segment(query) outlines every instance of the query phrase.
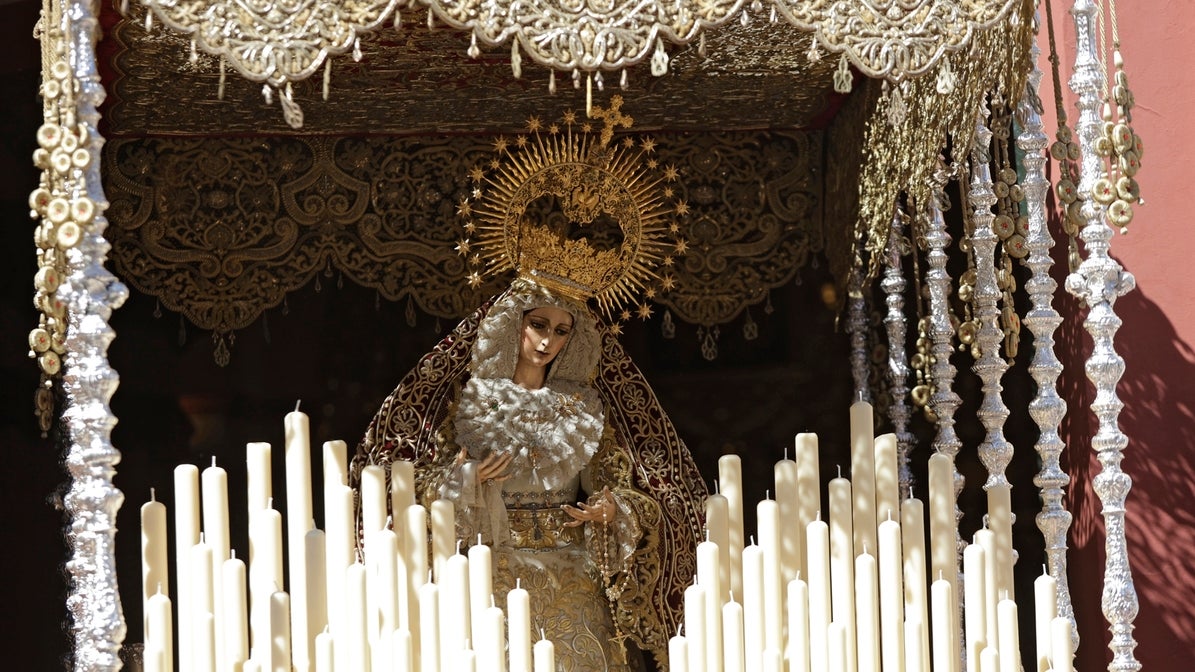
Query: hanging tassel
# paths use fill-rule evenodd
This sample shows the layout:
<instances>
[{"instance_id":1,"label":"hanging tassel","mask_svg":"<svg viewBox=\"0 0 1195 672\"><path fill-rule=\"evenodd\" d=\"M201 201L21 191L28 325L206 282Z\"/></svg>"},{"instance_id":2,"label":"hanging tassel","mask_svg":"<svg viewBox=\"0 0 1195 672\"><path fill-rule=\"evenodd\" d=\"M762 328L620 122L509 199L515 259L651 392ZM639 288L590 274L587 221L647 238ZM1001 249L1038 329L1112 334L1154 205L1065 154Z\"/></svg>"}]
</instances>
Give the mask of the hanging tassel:
<instances>
[{"instance_id":1,"label":"hanging tassel","mask_svg":"<svg viewBox=\"0 0 1195 672\"><path fill-rule=\"evenodd\" d=\"M427 26L429 30L435 30L435 22L433 13L430 7L428 11L427 22Z\"/></svg>"},{"instance_id":2,"label":"hanging tassel","mask_svg":"<svg viewBox=\"0 0 1195 672\"><path fill-rule=\"evenodd\" d=\"M662 39L657 38L656 43L656 48L651 58L651 72L653 76L660 77L667 73L668 67L668 56L664 48Z\"/></svg>"},{"instance_id":3,"label":"hanging tassel","mask_svg":"<svg viewBox=\"0 0 1195 672\"><path fill-rule=\"evenodd\" d=\"M360 39L358 36L354 41L354 45L353 49L352 56L355 62L360 62L363 57L362 51L360 45Z\"/></svg>"},{"instance_id":4,"label":"hanging tassel","mask_svg":"<svg viewBox=\"0 0 1195 672\"><path fill-rule=\"evenodd\" d=\"M477 44L477 37L475 31L471 36L471 43L467 51L468 56L473 59L477 59L480 54L480 50Z\"/></svg>"},{"instance_id":5,"label":"hanging tassel","mask_svg":"<svg viewBox=\"0 0 1195 672\"><path fill-rule=\"evenodd\" d=\"M513 39L511 47L511 62L512 74L515 79L521 78L522 71L521 68L521 54L519 48L519 43L517 39Z\"/></svg>"},{"instance_id":6,"label":"hanging tassel","mask_svg":"<svg viewBox=\"0 0 1195 672\"><path fill-rule=\"evenodd\" d=\"M153 24L153 15L152 11L147 11L145 21L144 27L146 32L148 33L152 32Z\"/></svg>"},{"instance_id":7,"label":"hanging tassel","mask_svg":"<svg viewBox=\"0 0 1195 672\"><path fill-rule=\"evenodd\" d=\"M581 86L581 82L579 69L574 68L572 72L572 78L574 89L579 90Z\"/></svg>"},{"instance_id":8,"label":"hanging tassel","mask_svg":"<svg viewBox=\"0 0 1195 672\"><path fill-rule=\"evenodd\" d=\"M396 8L395 10L393 22L393 30L397 31L401 30L402 24L401 15L401 11Z\"/></svg>"},{"instance_id":9,"label":"hanging tassel","mask_svg":"<svg viewBox=\"0 0 1195 672\"><path fill-rule=\"evenodd\" d=\"M586 116L592 119L592 94L593 78L592 73L588 73L586 81Z\"/></svg>"},{"instance_id":10,"label":"hanging tassel","mask_svg":"<svg viewBox=\"0 0 1195 672\"><path fill-rule=\"evenodd\" d=\"M554 94L557 92L556 75L555 70L551 70L550 75L548 89L550 94Z\"/></svg>"},{"instance_id":11,"label":"hanging tassel","mask_svg":"<svg viewBox=\"0 0 1195 672\"><path fill-rule=\"evenodd\" d=\"M625 68L621 71L620 80L620 88L624 90L628 89L628 76L627 71Z\"/></svg>"},{"instance_id":12,"label":"hanging tassel","mask_svg":"<svg viewBox=\"0 0 1195 672\"><path fill-rule=\"evenodd\" d=\"M190 43L189 63L196 64L198 61L197 45L196 40L192 39Z\"/></svg>"},{"instance_id":13,"label":"hanging tassel","mask_svg":"<svg viewBox=\"0 0 1195 672\"><path fill-rule=\"evenodd\" d=\"M844 94L850 93L853 85L853 79L849 67L849 63L845 53L843 53L840 59L838 67L833 76L835 92Z\"/></svg>"},{"instance_id":14,"label":"hanging tassel","mask_svg":"<svg viewBox=\"0 0 1195 672\"><path fill-rule=\"evenodd\" d=\"M226 63L225 58L221 55L219 66L218 94L218 100L224 100L225 93L226 73Z\"/></svg>"},{"instance_id":15,"label":"hanging tassel","mask_svg":"<svg viewBox=\"0 0 1195 672\"><path fill-rule=\"evenodd\" d=\"M262 93L266 104L268 105L272 105L272 88L268 84L264 84L262 89Z\"/></svg>"}]
</instances>

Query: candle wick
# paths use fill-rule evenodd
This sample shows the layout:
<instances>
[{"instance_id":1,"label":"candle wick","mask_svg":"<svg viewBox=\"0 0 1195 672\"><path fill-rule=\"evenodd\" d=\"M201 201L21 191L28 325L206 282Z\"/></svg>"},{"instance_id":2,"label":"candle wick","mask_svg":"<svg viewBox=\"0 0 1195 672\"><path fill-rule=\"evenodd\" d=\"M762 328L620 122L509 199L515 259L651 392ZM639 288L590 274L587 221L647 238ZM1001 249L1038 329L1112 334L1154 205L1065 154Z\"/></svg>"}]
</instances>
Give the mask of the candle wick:
<instances>
[{"instance_id":1,"label":"candle wick","mask_svg":"<svg viewBox=\"0 0 1195 672\"><path fill-rule=\"evenodd\" d=\"M301 399L300 399L296 401L296 403L294 411L296 413L300 411L301 403Z\"/></svg>"},{"instance_id":2,"label":"candle wick","mask_svg":"<svg viewBox=\"0 0 1195 672\"><path fill-rule=\"evenodd\" d=\"M495 598L493 594L491 594L491 608L496 608L496 603Z\"/></svg>"},{"instance_id":3,"label":"candle wick","mask_svg":"<svg viewBox=\"0 0 1195 672\"><path fill-rule=\"evenodd\" d=\"M714 482L715 495L720 494L719 489L720 482L719 484L719 482L716 478Z\"/></svg>"},{"instance_id":4,"label":"candle wick","mask_svg":"<svg viewBox=\"0 0 1195 672\"><path fill-rule=\"evenodd\" d=\"M212 458L212 463L211 465L213 468L216 467L216 459L217 459L215 455L213 455Z\"/></svg>"},{"instance_id":5,"label":"candle wick","mask_svg":"<svg viewBox=\"0 0 1195 672\"><path fill-rule=\"evenodd\" d=\"M516 578L516 589L521 589L521 578Z\"/></svg>"},{"instance_id":6,"label":"candle wick","mask_svg":"<svg viewBox=\"0 0 1195 672\"><path fill-rule=\"evenodd\" d=\"M892 521L892 509L889 507L887 510L887 521L890 522Z\"/></svg>"},{"instance_id":7,"label":"candle wick","mask_svg":"<svg viewBox=\"0 0 1195 672\"><path fill-rule=\"evenodd\" d=\"M199 535L199 542L200 544L205 543L205 533L201 531Z\"/></svg>"},{"instance_id":8,"label":"candle wick","mask_svg":"<svg viewBox=\"0 0 1195 672\"><path fill-rule=\"evenodd\" d=\"M151 487L150 489L151 495L151 502L156 502L156 497L155 488Z\"/></svg>"},{"instance_id":9,"label":"candle wick","mask_svg":"<svg viewBox=\"0 0 1195 672\"><path fill-rule=\"evenodd\" d=\"M801 580L801 573L800 569L797 569L796 572L795 579L793 580Z\"/></svg>"},{"instance_id":10,"label":"candle wick","mask_svg":"<svg viewBox=\"0 0 1195 672\"><path fill-rule=\"evenodd\" d=\"M162 585L159 581L157 584L157 595L161 595L162 593Z\"/></svg>"},{"instance_id":11,"label":"candle wick","mask_svg":"<svg viewBox=\"0 0 1195 672\"><path fill-rule=\"evenodd\" d=\"M682 636L682 632L684 624L680 623L679 625L678 623L677 633L677 637L678 637Z\"/></svg>"},{"instance_id":12,"label":"candle wick","mask_svg":"<svg viewBox=\"0 0 1195 672\"><path fill-rule=\"evenodd\" d=\"M838 478L842 478L842 473L841 464L838 464L837 467Z\"/></svg>"},{"instance_id":13,"label":"candle wick","mask_svg":"<svg viewBox=\"0 0 1195 672\"><path fill-rule=\"evenodd\" d=\"M863 553L864 555L868 555L868 551L867 542L863 540Z\"/></svg>"},{"instance_id":14,"label":"candle wick","mask_svg":"<svg viewBox=\"0 0 1195 672\"><path fill-rule=\"evenodd\" d=\"M707 525L705 529L705 539L707 542L710 541L710 531L708 525Z\"/></svg>"},{"instance_id":15,"label":"candle wick","mask_svg":"<svg viewBox=\"0 0 1195 672\"><path fill-rule=\"evenodd\" d=\"M783 449L783 459L787 461L788 459L788 455L787 453L788 447L786 444Z\"/></svg>"},{"instance_id":16,"label":"candle wick","mask_svg":"<svg viewBox=\"0 0 1195 672\"><path fill-rule=\"evenodd\" d=\"M236 558L236 552L235 548L231 549L230 550L230 558L228 559L235 560Z\"/></svg>"},{"instance_id":17,"label":"candle wick","mask_svg":"<svg viewBox=\"0 0 1195 672\"><path fill-rule=\"evenodd\" d=\"M750 543L749 545L754 546L755 544L755 539L754 535L750 535L749 537Z\"/></svg>"},{"instance_id":18,"label":"candle wick","mask_svg":"<svg viewBox=\"0 0 1195 672\"><path fill-rule=\"evenodd\" d=\"M461 548L463 541L462 539L457 539L456 546L456 554L461 554Z\"/></svg>"},{"instance_id":19,"label":"candle wick","mask_svg":"<svg viewBox=\"0 0 1195 672\"><path fill-rule=\"evenodd\" d=\"M1043 573L1043 575L1048 575L1047 565L1044 562L1042 565Z\"/></svg>"},{"instance_id":20,"label":"candle wick","mask_svg":"<svg viewBox=\"0 0 1195 672\"><path fill-rule=\"evenodd\" d=\"M771 499L770 494L770 490L766 489L765 490L765 500L769 500Z\"/></svg>"},{"instance_id":21,"label":"candle wick","mask_svg":"<svg viewBox=\"0 0 1195 672\"><path fill-rule=\"evenodd\" d=\"M482 534L478 532L477 539L477 545L482 545Z\"/></svg>"},{"instance_id":22,"label":"candle wick","mask_svg":"<svg viewBox=\"0 0 1195 672\"><path fill-rule=\"evenodd\" d=\"M545 631L543 627L540 628L541 634L541 640L546 640L546 636Z\"/></svg>"},{"instance_id":23,"label":"candle wick","mask_svg":"<svg viewBox=\"0 0 1195 672\"><path fill-rule=\"evenodd\" d=\"M819 508L816 512L815 516L815 520L817 521L821 521L821 512Z\"/></svg>"}]
</instances>

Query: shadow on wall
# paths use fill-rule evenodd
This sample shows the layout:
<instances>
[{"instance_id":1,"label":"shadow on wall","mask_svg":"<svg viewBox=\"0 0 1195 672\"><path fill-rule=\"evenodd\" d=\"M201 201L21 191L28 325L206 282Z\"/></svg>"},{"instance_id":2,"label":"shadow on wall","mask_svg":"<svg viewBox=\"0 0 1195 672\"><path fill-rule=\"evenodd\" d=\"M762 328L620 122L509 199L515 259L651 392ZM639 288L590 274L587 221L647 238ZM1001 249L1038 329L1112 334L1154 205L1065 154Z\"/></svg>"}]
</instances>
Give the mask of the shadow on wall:
<instances>
[{"instance_id":1,"label":"shadow on wall","mask_svg":"<svg viewBox=\"0 0 1195 672\"><path fill-rule=\"evenodd\" d=\"M1136 657L1147 670L1186 670L1195 651L1195 450L1195 349L1181 340L1167 316L1147 295L1148 287L1140 288L1117 301L1114 308L1124 323L1116 337L1116 351L1124 358L1126 368L1116 392L1125 405L1119 417L1121 429L1129 438L1122 467L1134 483L1127 500L1127 533L1132 573L1139 602L1139 613L1135 620ZM1081 641L1076 663L1079 670L1103 670L1110 659L1108 627L1100 606L1105 562L1104 529L1101 504L1091 482L1102 471L1089 440L1099 426L1089 408L1095 392L1082 371L1091 341L1079 320L1068 320L1058 340L1072 353L1064 363L1070 373L1060 389L1071 408L1063 428L1070 452L1065 465L1073 480L1068 492L1068 506L1074 516L1069 564L1072 599L1080 624ZM1058 310L1066 315L1077 315L1075 301L1068 296Z\"/></svg>"}]
</instances>

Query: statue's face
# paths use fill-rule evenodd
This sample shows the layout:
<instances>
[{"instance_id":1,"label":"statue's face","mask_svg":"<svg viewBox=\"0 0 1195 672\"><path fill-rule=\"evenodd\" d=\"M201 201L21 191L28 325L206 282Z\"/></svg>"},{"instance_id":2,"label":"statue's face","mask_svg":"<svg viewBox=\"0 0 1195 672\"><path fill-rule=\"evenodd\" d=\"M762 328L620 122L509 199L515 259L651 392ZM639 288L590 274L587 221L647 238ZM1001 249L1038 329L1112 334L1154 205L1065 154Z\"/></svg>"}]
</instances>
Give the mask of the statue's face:
<instances>
[{"instance_id":1,"label":"statue's face","mask_svg":"<svg viewBox=\"0 0 1195 672\"><path fill-rule=\"evenodd\" d=\"M523 317L521 345L519 355L520 361L538 367L547 367L564 347L571 335L574 319L568 311L552 306L543 306L526 312Z\"/></svg>"}]
</instances>

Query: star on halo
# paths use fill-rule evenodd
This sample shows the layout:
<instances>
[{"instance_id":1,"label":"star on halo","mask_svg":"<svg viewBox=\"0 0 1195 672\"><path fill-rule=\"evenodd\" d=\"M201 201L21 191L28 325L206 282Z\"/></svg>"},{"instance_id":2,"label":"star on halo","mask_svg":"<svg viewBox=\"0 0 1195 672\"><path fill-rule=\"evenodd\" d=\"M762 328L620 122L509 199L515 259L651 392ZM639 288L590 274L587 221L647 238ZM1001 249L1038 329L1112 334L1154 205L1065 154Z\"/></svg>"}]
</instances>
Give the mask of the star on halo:
<instances>
[{"instance_id":1,"label":"star on halo","mask_svg":"<svg viewBox=\"0 0 1195 672\"><path fill-rule=\"evenodd\" d=\"M664 178L668 181L674 181L678 178L679 172L675 165L670 164L665 168L664 173Z\"/></svg>"},{"instance_id":2,"label":"star on halo","mask_svg":"<svg viewBox=\"0 0 1195 672\"><path fill-rule=\"evenodd\" d=\"M483 180L484 176L484 170L479 166L473 166L469 171L469 176L471 180L475 183L479 183Z\"/></svg>"},{"instance_id":3,"label":"star on halo","mask_svg":"<svg viewBox=\"0 0 1195 672\"><path fill-rule=\"evenodd\" d=\"M533 116L528 119L527 123L527 127L529 132L538 132L542 127L542 123L538 116Z\"/></svg>"},{"instance_id":4,"label":"star on halo","mask_svg":"<svg viewBox=\"0 0 1195 672\"><path fill-rule=\"evenodd\" d=\"M576 122L576 114L573 110L569 110L564 112L562 120L565 124L570 125Z\"/></svg>"},{"instance_id":5,"label":"star on halo","mask_svg":"<svg viewBox=\"0 0 1195 672\"><path fill-rule=\"evenodd\" d=\"M638 317L642 320L647 320L652 316L653 312L649 304L644 303L639 305L636 312Z\"/></svg>"}]
</instances>

